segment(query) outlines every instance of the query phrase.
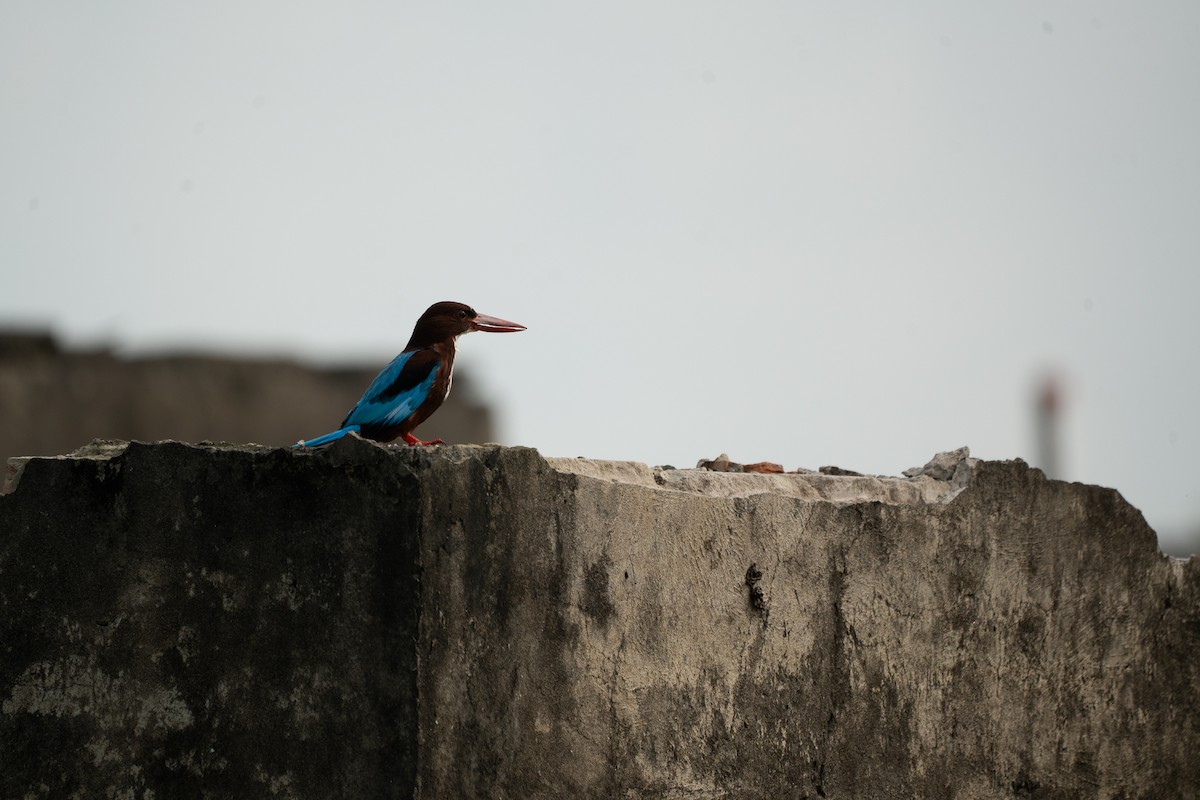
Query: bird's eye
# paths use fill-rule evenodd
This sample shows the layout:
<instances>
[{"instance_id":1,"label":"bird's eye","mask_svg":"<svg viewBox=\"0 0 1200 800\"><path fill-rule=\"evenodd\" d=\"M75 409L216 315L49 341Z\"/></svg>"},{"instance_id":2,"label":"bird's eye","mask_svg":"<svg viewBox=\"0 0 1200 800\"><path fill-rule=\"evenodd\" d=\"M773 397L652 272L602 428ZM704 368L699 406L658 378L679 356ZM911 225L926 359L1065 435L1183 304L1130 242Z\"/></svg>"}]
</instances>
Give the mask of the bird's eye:
<instances>
[{"instance_id":1,"label":"bird's eye","mask_svg":"<svg viewBox=\"0 0 1200 800\"><path fill-rule=\"evenodd\" d=\"M468 316L466 310L462 310L460 309L457 313L457 314L460 319L464 319Z\"/></svg>"}]
</instances>

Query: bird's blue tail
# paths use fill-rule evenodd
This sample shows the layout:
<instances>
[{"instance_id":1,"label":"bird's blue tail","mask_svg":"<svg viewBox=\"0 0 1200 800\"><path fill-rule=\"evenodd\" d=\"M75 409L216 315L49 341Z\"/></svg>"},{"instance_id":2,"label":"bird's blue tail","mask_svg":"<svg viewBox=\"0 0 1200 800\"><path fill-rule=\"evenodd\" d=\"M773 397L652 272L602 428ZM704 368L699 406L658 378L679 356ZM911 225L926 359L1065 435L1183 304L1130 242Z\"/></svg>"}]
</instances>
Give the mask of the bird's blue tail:
<instances>
[{"instance_id":1,"label":"bird's blue tail","mask_svg":"<svg viewBox=\"0 0 1200 800\"><path fill-rule=\"evenodd\" d=\"M326 444L341 438L352 431L356 433L360 431L360 425L349 425L333 432L305 441L298 442L292 447L314 447Z\"/></svg>"}]
</instances>

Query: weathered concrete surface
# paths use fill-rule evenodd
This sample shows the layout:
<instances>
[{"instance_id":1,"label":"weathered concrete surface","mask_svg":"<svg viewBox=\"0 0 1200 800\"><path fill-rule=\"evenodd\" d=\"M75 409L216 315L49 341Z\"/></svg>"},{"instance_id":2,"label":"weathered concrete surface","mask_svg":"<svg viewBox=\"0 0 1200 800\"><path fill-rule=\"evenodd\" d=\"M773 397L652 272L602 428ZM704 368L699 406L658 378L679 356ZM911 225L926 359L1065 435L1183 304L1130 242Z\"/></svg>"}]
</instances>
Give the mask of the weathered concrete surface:
<instances>
[{"instance_id":1,"label":"weathered concrete surface","mask_svg":"<svg viewBox=\"0 0 1200 800\"><path fill-rule=\"evenodd\" d=\"M638 464L543 458L530 449L486 447L387 448L349 438L319 452L148 444L97 450L92 457L29 461L0 508L0 797L437 797L813 798L892 797L1188 797L1200 790L1200 562L1165 559L1139 513L1113 490L1049 481L1020 462L965 462L951 480L657 471Z\"/></svg>"},{"instance_id":2,"label":"weathered concrete surface","mask_svg":"<svg viewBox=\"0 0 1200 800\"><path fill-rule=\"evenodd\" d=\"M198 448L172 443L96 449L93 457L29 461L14 492L0 500L0 798L408 797L414 769L417 607L418 481L410 464L373 447L303 459L286 450Z\"/></svg>"}]
</instances>

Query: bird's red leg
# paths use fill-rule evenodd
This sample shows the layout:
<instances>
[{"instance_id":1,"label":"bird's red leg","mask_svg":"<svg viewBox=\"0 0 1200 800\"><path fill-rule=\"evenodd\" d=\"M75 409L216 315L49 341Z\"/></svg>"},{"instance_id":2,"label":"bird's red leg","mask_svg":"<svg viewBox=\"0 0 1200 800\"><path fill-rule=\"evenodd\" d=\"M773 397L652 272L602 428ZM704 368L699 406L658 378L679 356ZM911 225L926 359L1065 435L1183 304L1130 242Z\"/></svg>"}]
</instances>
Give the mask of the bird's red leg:
<instances>
[{"instance_id":1,"label":"bird's red leg","mask_svg":"<svg viewBox=\"0 0 1200 800\"><path fill-rule=\"evenodd\" d=\"M404 441L409 445L424 445L424 446L444 444L443 440L437 439L430 441L423 441L414 436L412 433L407 433L403 435Z\"/></svg>"}]
</instances>

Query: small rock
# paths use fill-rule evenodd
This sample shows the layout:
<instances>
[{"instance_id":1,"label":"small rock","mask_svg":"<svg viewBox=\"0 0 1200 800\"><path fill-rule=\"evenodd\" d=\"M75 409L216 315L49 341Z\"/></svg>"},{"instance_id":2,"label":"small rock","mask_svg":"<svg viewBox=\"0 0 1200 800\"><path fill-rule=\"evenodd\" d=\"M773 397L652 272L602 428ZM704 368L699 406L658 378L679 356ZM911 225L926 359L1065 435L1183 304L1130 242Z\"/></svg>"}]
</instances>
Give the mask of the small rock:
<instances>
[{"instance_id":1,"label":"small rock","mask_svg":"<svg viewBox=\"0 0 1200 800\"><path fill-rule=\"evenodd\" d=\"M722 453L717 458L710 460L701 459L697 464L697 468L721 472L743 472L743 465L731 461L726 453Z\"/></svg>"},{"instance_id":2,"label":"small rock","mask_svg":"<svg viewBox=\"0 0 1200 800\"><path fill-rule=\"evenodd\" d=\"M834 466L823 466L819 468L819 472L822 474L834 476L848 476L861 477L862 473Z\"/></svg>"},{"instance_id":3,"label":"small rock","mask_svg":"<svg viewBox=\"0 0 1200 800\"><path fill-rule=\"evenodd\" d=\"M766 461L743 465L743 471L749 473L781 474L785 471L781 465L771 462L764 462Z\"/></svg>"},{"instance_id":4,"label":"small rock","mask_svg":"<svg viewBox=\"0 0 1200 800\"><path fill-rule=\"evenodd\" d=\"M969 447L964 446L952 451L941 452L936 455L923 467L914 467L904 471L903 475L910 478L922 476L927 476L937 480L947 481L954 477L956 471L961 463L969 460Z\"/></svg>"}]
</instances>

